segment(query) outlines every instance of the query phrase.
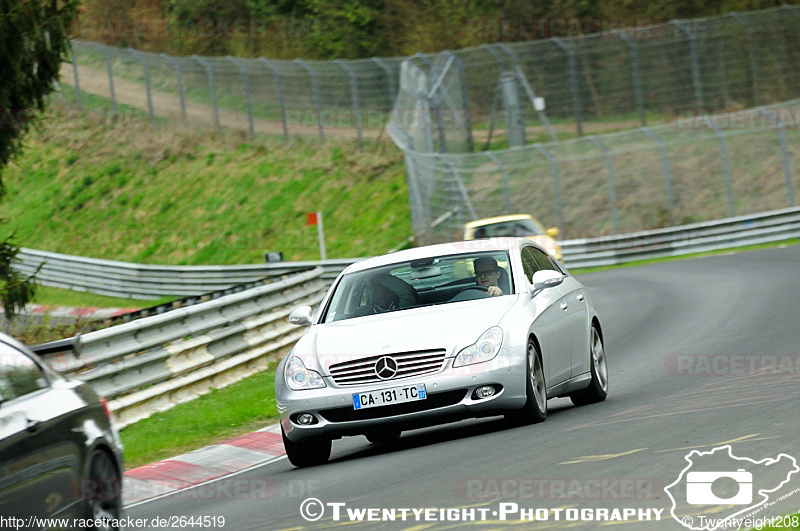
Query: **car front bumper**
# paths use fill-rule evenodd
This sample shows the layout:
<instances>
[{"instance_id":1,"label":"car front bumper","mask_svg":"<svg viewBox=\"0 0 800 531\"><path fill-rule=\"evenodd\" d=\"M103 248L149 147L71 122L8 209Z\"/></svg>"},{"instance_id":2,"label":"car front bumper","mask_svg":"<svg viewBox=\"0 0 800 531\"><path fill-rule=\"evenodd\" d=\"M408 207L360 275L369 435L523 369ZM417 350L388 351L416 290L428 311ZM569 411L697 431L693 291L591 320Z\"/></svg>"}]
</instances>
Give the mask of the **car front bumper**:
<instances>
[{"instance_id":1,"label":"car front bumper","mask_svg":"<svg viewBox=\"0 0 800 531\"><path fill-rule=\"evenodd\" d=\"M366 385L338 386L329 377L325 377L327 388L297 391L288 389L282 376L282 364L276 379L276 399L283 429L288 439L294 441L320 436L331 438L372 433L385 429L408 430L469 418L496 415L522 407L526 400L526 353L524 347L503 348L493 360L464 367L452 368L453 358L446 358L443 369L435 373ZM425 384L427 396L424 400L357 410L353 406L353 394L418 384ZM480 399L474 396L475 389L485 385L493 385L500 388L492 397ZM313 424L299 424L295 420L298 413L311 413L317 421Z\"/></svg>"}]
</instances>

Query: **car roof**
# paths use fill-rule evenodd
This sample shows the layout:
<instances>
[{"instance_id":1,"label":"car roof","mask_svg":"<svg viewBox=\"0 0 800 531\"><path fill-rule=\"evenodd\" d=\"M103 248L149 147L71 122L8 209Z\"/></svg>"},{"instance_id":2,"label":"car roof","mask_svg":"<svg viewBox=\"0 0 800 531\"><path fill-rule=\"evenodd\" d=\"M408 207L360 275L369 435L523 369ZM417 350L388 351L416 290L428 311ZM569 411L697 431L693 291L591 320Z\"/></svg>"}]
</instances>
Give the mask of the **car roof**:
<instances>
[{"instance_id":1,"label":"car roof","mask_svg":"<svg viewBox=\"0 0 800 531\"><path fill-rule=\"evenodd\" d=\"M491 217L472 221L464 225L464 228L472 228L480 226L511 221L515 221L525 219L535 219L530 214L513 214L511 215L507 215Z\"/></svg>"},{"instance_id":2,"label":"car roof","mask_svg":"<svg viewBox=\"0 0 800 531\"><path fill-rule=\"evenodd\" d=\"M519 249L522 244L535 244L528 239L513 237L488 238L487 239L455 242L413 248L371 258L353 264L345 269L343 273L349 273L401 262L436 256L464 254L473 254L486 251L505 251Z\"/></svg>"}]
</instances>

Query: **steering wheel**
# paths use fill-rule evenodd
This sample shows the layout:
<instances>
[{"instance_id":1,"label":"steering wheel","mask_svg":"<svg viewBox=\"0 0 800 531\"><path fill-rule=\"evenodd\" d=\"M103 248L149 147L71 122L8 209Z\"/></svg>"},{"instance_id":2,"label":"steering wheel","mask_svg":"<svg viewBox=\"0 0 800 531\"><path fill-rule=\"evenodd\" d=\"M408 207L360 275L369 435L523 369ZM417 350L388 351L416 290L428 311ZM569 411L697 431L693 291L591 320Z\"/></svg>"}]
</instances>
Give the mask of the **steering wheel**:
<instances>
[{"instance_id":1,"label":"steering wheel","mask_svg":"<svg viewBox=\"0 0 800 531\"><path fill-rule=\"evenodd\" d=\"M488 293L488 287L484 286L476 285L472 286L468 286L459 291L459 293L462 293L469 290L479 290L485 293Z\"/></svg>"}]
</instances>

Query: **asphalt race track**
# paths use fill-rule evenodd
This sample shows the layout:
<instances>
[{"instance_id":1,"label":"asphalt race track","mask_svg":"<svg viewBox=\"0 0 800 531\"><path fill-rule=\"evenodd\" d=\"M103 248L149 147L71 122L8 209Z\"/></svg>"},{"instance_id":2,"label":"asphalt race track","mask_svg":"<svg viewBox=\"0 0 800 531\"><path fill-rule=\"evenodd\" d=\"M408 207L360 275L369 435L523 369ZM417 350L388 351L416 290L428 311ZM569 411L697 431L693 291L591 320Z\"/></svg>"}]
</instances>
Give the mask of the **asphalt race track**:
<instances>
[{"instance_id":1,"label":"asphalt race track","mask_svg":"<svg viewBox=\"0 0 800 531\"><path fill-rule=\"evenodd\" d=\"M226 480L224 485L207 485L127 508L125 515L132 518L225 517L224 529L321 529L343 524L366 528L454 529L463 527L494 528L519 523L520 517L540 516L543 521L523 523L524 528L575 527L595 528L606 522L595 519L628 514L625 528L686 529L669 515L674 503L664 489L683 477L670 491L677 500L675 514L698 529L710 526L705 518L728 516L768 498L754 518L787 514L800 511L800 472L792 474L792 460L800 461L800 245L613 270L581 275L602 319L610 377L610 393L607 402L576 409L568 399L551 400L549 417L543 424L508 429L500 419L472 420L404 434L398 442L382 446L369 444L363 436L335 441L330 463L316 468L294 469L284 457ZM347 509L396 509L396 522L373 521L350 522ZM693 450L707 454L693 458L692 471L729 474L717 480L688 481L686 456ZM326 504L319 520L309 521L300 516L300 506L309 497ZM740 468L751 474L751 481L729 477ZM416 520L411 509L436 508ZM317 517L320 509L311 501L303 507ZM729 443L736 461L723 450L707 453ZM777 457L788 454L776 462L751 463ZM332 520L337 502L341 520ZM646 513L653 519L648 523L637 520ZM408 509L405 523L400 518L403 507ZM438 511L447 508L466 508L460 511Z\"/></svg>"}]
</instances>

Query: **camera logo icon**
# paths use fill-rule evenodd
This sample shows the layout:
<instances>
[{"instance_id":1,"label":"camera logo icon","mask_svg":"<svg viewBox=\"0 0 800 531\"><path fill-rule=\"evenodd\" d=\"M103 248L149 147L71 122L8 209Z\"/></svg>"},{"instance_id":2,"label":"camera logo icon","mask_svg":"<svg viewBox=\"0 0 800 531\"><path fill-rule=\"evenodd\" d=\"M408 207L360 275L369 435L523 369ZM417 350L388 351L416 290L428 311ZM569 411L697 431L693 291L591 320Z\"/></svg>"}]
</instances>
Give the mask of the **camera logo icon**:
<instances>
[{"instance_id":1,"label":"camera logo icon","mask_svg":"<svg viewBox=\"0 0 800 531\"><path fill-rule=\"evenodd\" d=\"M686 480L686 491L687 503L693 505L746 505L753 502L753 481L752 474L743 469L739 469L735 472L688 472ZM731 478L738 486L738 493L728 498L717 496L712 490L712 484L722 478Z\"/></svg>"}]
</instances>

